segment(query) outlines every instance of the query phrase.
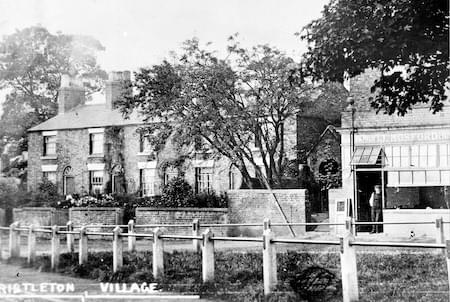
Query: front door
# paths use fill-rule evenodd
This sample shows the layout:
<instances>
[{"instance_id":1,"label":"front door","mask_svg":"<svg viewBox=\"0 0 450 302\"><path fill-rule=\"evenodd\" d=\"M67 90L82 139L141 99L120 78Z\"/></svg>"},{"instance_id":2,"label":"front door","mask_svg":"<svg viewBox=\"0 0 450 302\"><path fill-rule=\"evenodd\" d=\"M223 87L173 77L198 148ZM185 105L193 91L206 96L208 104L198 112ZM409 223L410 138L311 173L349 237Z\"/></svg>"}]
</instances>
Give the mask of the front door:
<instances>
[{"instance_id":1,"label":"front door","mask_svg":"<svg viewBox=\"0 0 450 302\"><path fill-rule=\"evenodd\" d=\"M74 177L72 176L65 176L65 195L70 195L75 193L75 184Z\"/></svg>"}]
</instances>

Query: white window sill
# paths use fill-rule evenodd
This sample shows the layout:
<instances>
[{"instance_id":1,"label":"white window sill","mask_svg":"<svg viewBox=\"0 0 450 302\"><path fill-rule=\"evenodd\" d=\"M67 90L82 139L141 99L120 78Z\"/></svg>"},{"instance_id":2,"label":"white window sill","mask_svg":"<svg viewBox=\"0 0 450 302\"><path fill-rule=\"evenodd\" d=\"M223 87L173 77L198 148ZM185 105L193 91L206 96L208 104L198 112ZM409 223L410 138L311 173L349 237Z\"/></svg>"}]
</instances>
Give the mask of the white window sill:
<instances>
[{"instance_id":1,"label":"white window sill","mask_svg":"<svg viewBox=\"0 0 450 302\"><path fill-rule=\"evenodd\" d=\"M140 156L148 156L153 154L153 152L151 151L145 151L141 152L138 152L137 155Z\"/></svg>"},{"instance_id":2,"label":"white window sill","mask_svg":"<svg viewBox=\"0 0 450 302\"><path fill-rule=\"evenodd\" d=\"M57 155L47 155L45 156L41 156L40 159L43 160L53 160L57 159Z\"/></svg>"},{"instance_id":3,"label":"white window sill","mask_svg":"<svg viewBox=\"0 0 450 302\"><path fill-rule=\"evenodd\" d=\"M100 154L92 154L88 155L88 158L103 158L104 156L104 154L102 153Z\"/></svg>"}]
</instances>

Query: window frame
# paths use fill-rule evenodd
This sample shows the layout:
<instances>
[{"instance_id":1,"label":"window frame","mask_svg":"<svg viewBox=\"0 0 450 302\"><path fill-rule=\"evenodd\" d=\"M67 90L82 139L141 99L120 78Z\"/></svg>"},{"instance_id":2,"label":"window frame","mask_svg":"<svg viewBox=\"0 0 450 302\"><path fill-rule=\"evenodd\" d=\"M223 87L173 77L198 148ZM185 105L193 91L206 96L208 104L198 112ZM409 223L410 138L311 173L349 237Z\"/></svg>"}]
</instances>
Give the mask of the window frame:
<instances>
[{"instance_id":1,"label":"window frame","mask_svg":"<svg viewBox=\"0 0 450 302\"><path fill-rule=\"evenodd\" d=\"M156 194L155 190L156 174L156 169L152 168L143 168L145 169L140 169L140 183L141 197L148 197L155 196ZM146 173L150 173L147 176ZM148 180L151 179L150 181Z\"/></svg>"},{"instance_id":2,"label":"window frame","mask_svg":"<svg viewBox=\"0 0 450 302\"><path fill-rule=\"evenodd\" d=\"M196 167L195 170L195 192L196 194L205 193L210 194L213 190L213 186L212 188L213 180L213 172L211 168L200 167Z\"/></svg>"},{"instance_id":3,"label":"window frame","mask_svg":"<svg viewBox=\"0 0 450 302\"><path fill-rule=\"evenodd\" d=\"M55 156L56 154L57 136L55 135L43 135L43 156ZM53 153L49 152L49 145L53 145L54 146L52 152L53 150ZM49 142L50 139L54 140L51 142Z\"/></svg>"},{"instance_id":4,"label":"window frame","mask_svg":"<svg viewBox=\"0 0 450 302\"><path fill-rule=\"evenodd\" d=\"M89 171L89 183L90 193L93 194L103 194L105 189L104 186L105 177L104 173L105 174L103 170L91 170L93 171ZM102 180L100 182L98 181L94 182L94 178L98 178ZM101 172L101 177L97 175L97 176L94 174L100 174ZM97 192L96 193L96 188L99 188L99 191Z\"/></svg>"},{"instance_id":5,"label":"window frame","mask_svg":"<svg viewBox=\"0 0 450 302\"><path fill-rule=\"evenodd\" d=\"M97 132L95 133L89 133L90 150L89 153L91 155L103 154L104 152L104 133L102 132ZM95 149L96 145L100 150L95 150L96 148ZM96 140L96 137L100 137L102 138L97 138ZM101 152L96 152L99 151Z\"/></svg>"}]
</instances>

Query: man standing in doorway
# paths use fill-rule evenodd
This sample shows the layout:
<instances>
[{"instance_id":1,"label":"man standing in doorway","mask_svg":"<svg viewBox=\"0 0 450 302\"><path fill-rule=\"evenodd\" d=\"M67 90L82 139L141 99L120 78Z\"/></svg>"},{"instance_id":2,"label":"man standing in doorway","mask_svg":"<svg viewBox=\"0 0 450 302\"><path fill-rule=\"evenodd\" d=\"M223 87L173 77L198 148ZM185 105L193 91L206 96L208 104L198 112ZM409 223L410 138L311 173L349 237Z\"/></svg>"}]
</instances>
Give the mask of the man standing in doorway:
<instances>
[{"instance_id":1,"label":"man standing in doorway","mask_svg":"<svg viewBox=\"0 0 450 302\"><path fill-rule=\"evenodd\" d=\"M372 222L379 222L381 221L382 209L382 205L381 186L379 185L375 185L374 190L369 200L369 204L371 208L371 218ZM379 226L378 225L372 225L372 229L371 233L378 233Z\"/></svg>"}]
</instances>

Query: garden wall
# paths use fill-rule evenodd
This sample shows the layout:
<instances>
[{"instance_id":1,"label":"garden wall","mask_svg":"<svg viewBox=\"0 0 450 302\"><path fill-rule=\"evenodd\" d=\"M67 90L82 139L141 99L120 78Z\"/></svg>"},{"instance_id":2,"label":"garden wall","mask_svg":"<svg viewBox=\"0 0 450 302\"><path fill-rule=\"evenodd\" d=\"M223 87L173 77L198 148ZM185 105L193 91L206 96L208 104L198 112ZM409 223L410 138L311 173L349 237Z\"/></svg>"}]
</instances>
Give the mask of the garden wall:
<instances>
[{"instance_id":1,"label":"garden wall","mask_svg":"<svg viewBox=\"0 0 450 302\"><path fill-rule=\"evenodd\" d=\"M48 207L26 207L22 208L13 208L13 222L18 222L22 225L49 226L54 225L66 225L69 219L69 213L68 209L59 209Z\"/></svg>"},{"instance_id":2,"label":"garden wall","mask_svg":"<svg viewBox=\"0 0 450 302\"><path fill-rule=\"evenodd\" d=\"M272 223L283 223L285 222L271 194L268 190L231 190L227 192L229 199L229 208L230 212L229 217L230 223L262 223L265 218L270 219ZM275 195L279 203L289 222L298 223L310 222L310 208L307 189L287 189L285 190L272 190ZM236 236L262 236L262 226L260 227L236 227L230 228L230 234ZM275 234L279 236L290 236L290 232L288 227L284 226L282 227L273 227ZM293 227L296 236L305 235L306 229L304 226Z\"/></svg>"},{"instance_id":3,"label":"garden wall","mask_svg":"<svg viewBox=\"0 0 450 302\"><path fill-rule=\"evenodd\" d=\"M228 208L166 208L144 207L138 207L136 210L136 225L161 224L187 224L192 225L193 219L199 219L200 225L205 224L213 224L228 223ZM167 227L167 233L174 234L192 234L192 226L187 227ZM217 235L227 235L227 228L212 228L213 233ZM138 228L137 232L147 231L148 232L152 230L152 228ZM201 227L201 231L205 230L205 228Z\"/></svg>"},{"instance_id":4,"label":"garden wall","mask_svg":"<svg viewBox=\"0 0 450 302\"><path fill-rule=\"evenodd\" d=\"M69 209L69 218L72 223L76 229L83 225L117 225L126 224L123 220L123 209L119 208L101 207L75 207ZM110 231L114 228L89 228L90 231Z\"/></svg>"}]
</instances>

